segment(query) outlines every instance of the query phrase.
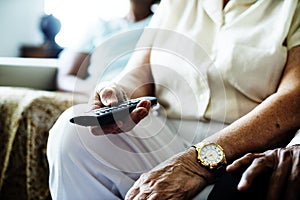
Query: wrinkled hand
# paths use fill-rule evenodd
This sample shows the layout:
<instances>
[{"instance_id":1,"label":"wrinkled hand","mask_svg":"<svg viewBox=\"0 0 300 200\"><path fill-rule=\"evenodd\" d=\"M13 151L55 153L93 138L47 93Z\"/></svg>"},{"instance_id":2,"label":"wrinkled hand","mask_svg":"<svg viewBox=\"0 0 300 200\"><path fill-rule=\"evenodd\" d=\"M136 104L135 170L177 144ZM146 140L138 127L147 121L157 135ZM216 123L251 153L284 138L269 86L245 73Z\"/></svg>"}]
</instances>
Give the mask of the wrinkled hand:
<instances>
[{"instance_id":1,"label":"wrinkled hand","mask_svg":"<svg viewBox=\"0 0 300 200\"><path fill-rule=\"evenodd\" d=\"M182 199L189 199L200 191L208 184L208 180L212 179L211 174L205 169L200 167L199 163L196 160L196 153L194 148L192 148L187 151L177 155L166 161L162 163L149 172L142 174L132 187L128 192L125 198L126 200L149 199L153 200L157 199L161 200Z\"/></svg>"},{"instance_id":2,"label":"wrinkled hand","mask_svg":"<svg viewBox=\"0 0 300 200\"><path fill-rule=\"evenodd\" d=\"M248 189L250 186L255 184L255 178L262 174L267 172L271 172L271 175L269 185L269 189L267 195L268 199L276 200L277 199L285 199L289 200L296 199L300 199L300 145L284 148L280 148L272 150L269 150L263 153L255 154L251 153L246 155L235 161L230 165L227 166L227 171L230 172L234 171L245 165L250 165L243 174L238 186L238 189L242 191Z\"/></svg>"},{"instance_id":3,"label":"wrinkled hand","mask_svg":"<svg viewBox=\"0 0 300 200\"><path fill-rule=\"evenodd\" d=\"M122 132L126 132L132 130L141 120L147 116L151 107L151 102L147 100L143 100L138 103L137 107L130 114L127 118L121 121L117 121L116 123L99 127L90 127L91 131L94 135L113 134L117 134ZM106 106L113 106L128 100L126 94L123 89L115 84L109 83L101 83L96 87L93 105L93 109L100 108Z\"/></svg>"}]
</instances>

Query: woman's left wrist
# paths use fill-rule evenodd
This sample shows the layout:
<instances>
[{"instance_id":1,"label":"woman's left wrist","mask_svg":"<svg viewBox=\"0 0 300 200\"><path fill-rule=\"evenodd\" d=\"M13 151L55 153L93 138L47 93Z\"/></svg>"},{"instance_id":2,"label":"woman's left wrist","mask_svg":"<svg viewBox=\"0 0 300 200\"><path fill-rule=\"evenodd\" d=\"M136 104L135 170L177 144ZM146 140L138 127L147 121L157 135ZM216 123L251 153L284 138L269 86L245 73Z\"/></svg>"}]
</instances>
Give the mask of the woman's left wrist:
<instances>
[{"instance_id":1,"label":"woman's left wrist","mask_svg":"<svg viewBox=\"0 0 300 200\"><path fill-rule=\"evenodd\" d=\"M186 151L189 156L190 164L189 162L189 167L193 169L193 170L197 175L201 177L205 180L207 184L210 184L216 181L217 176L205 167L201 165L200 164L197 159L198 154L195 148L193 147L191 147Z\"/></svg>"}]
</instances>

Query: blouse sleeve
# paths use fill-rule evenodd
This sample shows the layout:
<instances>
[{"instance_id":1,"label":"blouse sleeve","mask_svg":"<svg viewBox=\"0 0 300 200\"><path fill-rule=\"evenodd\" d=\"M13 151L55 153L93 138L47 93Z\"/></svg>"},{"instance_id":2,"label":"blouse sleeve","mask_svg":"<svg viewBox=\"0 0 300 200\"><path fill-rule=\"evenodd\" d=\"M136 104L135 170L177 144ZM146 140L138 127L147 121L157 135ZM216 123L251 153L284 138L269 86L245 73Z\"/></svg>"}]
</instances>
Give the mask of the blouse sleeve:
<instances>
[{"instance_id":1,"label":"blouse sleeve","mask_svg":"<svg viewBox=\"0 0 300 200\"><path fill-rule=\"evenodd\" d=\"M288 49L290 49L298 45L300 45L300 3L298 2L296 9L294 13L294 16L292 22L287 38L287 45Z\"/></svg>"},{"instance_id":2,"label":"blouse sleeve","mask_svg":"<svg viewBox=\"0 0 300 200\"><path fill-rule=\"evenodd\" d=\"M166 13L165 9L167 8L168 1L170 0L164 0L162 1L161 1L157 9L156 9L154 14L148 26L148 28L159 28L163 22L164 16L163 18L165 11Z\"/></svg>"},{"instance_id":3,"label":"blouse sleeve","mask_svg":"<svg viewBox=\"0 0 300 200\"><path fill-rule=\"evenodd\" d=\"M180 22L181 18L181 15L186 12L185 11L188 6L196 6L197 1L199 0L190 0L186 1L180 0L162 0L157 9L148 27L152 28L156 28L171 29Z\"/></svg>"}]
</instances>

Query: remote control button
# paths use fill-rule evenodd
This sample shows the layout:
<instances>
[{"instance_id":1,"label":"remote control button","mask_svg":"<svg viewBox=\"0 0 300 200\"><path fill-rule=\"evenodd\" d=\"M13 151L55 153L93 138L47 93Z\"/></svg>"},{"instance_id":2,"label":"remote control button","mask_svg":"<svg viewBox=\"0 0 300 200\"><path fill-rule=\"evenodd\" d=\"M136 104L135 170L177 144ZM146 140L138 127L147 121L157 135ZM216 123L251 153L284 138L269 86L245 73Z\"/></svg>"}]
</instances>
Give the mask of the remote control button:
<instances>
[{"instance_id":1,"label":"remote control button","mask_svg":"<svg viewBox=\"0 0 300 200\"><path fill-rule=\"evenodd\" d=\"M109 109L105 108L106 109L101 109L100 112L103 113L107 112Z\"/></svg>"},{"instance_id":2,"label":"remote control button","mask_svg":"<svg viewBox=\"0 0 300 200\"><path fill-rule=\"evenodd\" d=\"M131 99L130 104L135 104L139 102L141 100L135 99L133 100L132 101Z\"/></svg>"},{"instance_id":3,"label":"remote control button","mask_svg":"<svg viewBox=\"0 0 300 200\"><path fill-rule=\"evenodd\" d=\"M101 112L100 110L94 110L94 113L97 114Z\"/></svg>"}]
</instances>

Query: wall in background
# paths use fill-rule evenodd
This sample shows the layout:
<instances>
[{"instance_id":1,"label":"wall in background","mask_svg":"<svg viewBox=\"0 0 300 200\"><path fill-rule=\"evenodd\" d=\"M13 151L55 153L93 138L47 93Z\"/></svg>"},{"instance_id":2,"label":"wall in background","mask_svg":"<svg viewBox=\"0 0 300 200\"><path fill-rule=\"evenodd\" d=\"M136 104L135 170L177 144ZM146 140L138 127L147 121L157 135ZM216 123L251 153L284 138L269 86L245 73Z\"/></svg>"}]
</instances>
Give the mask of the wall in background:
<instances>
[{"instance_id":1,"label":"wall in background","mask_svg":"<svg viewBox=\"0 0 300 200\"><path fill-rule=\"evenodd\" d=\"M40 45L43 41L43 37L39 29L39 21L40 17L44 14L44 2L41 0L0 0L0 57L15 57L20 55L19 49L23 44L30 45Z\"/></svg>"},{"instance_id":2,"label":"wall in background","mask_svg":"<svg viewBox=\"0 0 300 200\"><path fill-rule=\"evenodd\" d=\"M56 38L56 41L60 46L65 47L72 46L75 41L82 37L82 34L86 34L86 29L88 28L98 20L108 20L114 18L124 17L127 13L129 8L129 0L45 0L45 12L48 14L52 14L61 21L62 27Z\"/></svg>"},{"instance_id":3,"label":"wall in background","mask_svg":"<svg viewBox=\"0 0 300 200\"><path fill-rule=\"evenodd\" d=\"M52 14L60 20L62 24L61 32L57 36L57 43L63 47L67 46L73 42L89 25L91 23L99 18L103 20L124 16L128 12L129 6L129 0L51 0L0 0L0 57L15 57L20 56L20 48L22 45L39 46L43 43L43 36L39 28L40 19L43 14Z\"/></svg>"}]
</instances>

